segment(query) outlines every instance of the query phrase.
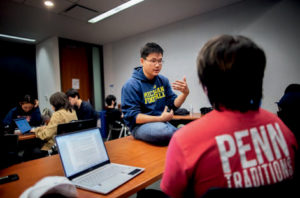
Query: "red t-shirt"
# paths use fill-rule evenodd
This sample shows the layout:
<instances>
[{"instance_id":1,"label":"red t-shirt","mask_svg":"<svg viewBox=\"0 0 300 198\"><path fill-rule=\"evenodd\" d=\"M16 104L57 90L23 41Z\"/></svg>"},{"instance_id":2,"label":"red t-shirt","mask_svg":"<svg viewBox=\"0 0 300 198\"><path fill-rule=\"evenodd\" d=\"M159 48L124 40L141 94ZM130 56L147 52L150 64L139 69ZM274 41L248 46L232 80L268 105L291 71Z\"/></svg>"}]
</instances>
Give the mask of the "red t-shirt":
<instances>
[{"instance_id":1,"label":"red t-shirt","mask_svg":"<svg viewBox=\"0 0 300 198\"><path fill-rule=\"evenodd\" d=\"M294 136L292 133L277 116L260 108L258 111L250 111L246 113L225 110L221 112L215 110L207 114L200 119L193 122L183 127L174 134L168 147L165 170L161 184L161 189L167 194L173 197L184 197L186 191L193 192L195 197L201 197L210 187L244 188L261 186L279 182L285 179L292 177L294 170L295 151L298 147Z\"/></svg>"}]
</instances>

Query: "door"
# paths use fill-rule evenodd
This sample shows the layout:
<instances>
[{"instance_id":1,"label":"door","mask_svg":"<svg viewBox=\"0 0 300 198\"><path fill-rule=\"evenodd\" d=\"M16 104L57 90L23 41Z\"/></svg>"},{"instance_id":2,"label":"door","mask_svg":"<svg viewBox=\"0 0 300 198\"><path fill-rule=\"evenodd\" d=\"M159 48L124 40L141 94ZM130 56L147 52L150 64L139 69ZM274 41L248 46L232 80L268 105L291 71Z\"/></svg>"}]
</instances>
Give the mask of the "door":
<instances>
[{"instance_id":1,"label":"door","mask_svg":"<svg viewBox=\"0 0 300 198\"><path fill-rule=\"evenodd\" d=\"M71 88L77 89L79 93L82 100L89 101L93 104L93 88L92 81L93 83L92 74L92 68L89 64L88 47L78 42L61 39L60 42L60 59L61 77L61 81L62 91L65 92Z\"/></svg>"}]
</instances>

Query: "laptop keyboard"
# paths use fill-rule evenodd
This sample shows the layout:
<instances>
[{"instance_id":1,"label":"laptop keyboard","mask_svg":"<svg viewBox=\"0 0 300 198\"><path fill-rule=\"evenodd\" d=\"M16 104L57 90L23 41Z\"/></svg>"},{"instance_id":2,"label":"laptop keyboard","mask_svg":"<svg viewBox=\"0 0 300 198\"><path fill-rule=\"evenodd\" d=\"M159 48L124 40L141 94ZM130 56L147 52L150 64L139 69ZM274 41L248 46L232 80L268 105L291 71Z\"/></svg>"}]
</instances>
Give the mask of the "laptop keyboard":
<instances>
[{"instance_id":1,"label":"laptop keyboard","mask_svg":"<svg viewBox=\"0 0 300 198\"><path fill-rule=\"evenodd\" d=\"M115 175L116 177L120 179L120 174L121 172L127 175L128 172L128 168L126 167L122 167L111 165L110 166L103 168L105 169L100 169L92 172L89 174L79 178L78 179L76 182L86 186L93 186L98 185L106 181L113 179ZM127 178L129 176L126 176L126 177Z\"/></svg>"}]
</instances>

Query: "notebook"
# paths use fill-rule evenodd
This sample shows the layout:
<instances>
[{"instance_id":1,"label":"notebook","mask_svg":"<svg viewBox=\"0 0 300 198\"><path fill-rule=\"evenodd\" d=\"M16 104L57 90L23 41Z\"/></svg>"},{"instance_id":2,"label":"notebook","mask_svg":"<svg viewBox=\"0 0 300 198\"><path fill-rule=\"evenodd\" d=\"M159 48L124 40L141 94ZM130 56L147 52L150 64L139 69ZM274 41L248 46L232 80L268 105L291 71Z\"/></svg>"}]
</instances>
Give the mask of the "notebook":
<instances>
[{"instance_id":1,"label":"notebook","mask_svg":"<svg viewBox=\"0 0 300 198\"><path fill-rule=\"evenodd\" d=\"M23 134L30 131L32 129L27 120L25 119L27 118L16 118L18 119L14 119L14 121L16 124L21 133Z\"/></svg>"},{"instance_id":2,"label":"notebook","mask_svg":"<svg viewBox=\"0 0 300 198\"><path fill-rule=\"evenodd\" d=\"M65 175L75 185L80 188L104 194L106 194L133 178L145 170L143 168L130 166L112 163L111 163L104 144L99 128L92 128L84 130L58 135L55 138Z\"/></svg>"}]
</instances>

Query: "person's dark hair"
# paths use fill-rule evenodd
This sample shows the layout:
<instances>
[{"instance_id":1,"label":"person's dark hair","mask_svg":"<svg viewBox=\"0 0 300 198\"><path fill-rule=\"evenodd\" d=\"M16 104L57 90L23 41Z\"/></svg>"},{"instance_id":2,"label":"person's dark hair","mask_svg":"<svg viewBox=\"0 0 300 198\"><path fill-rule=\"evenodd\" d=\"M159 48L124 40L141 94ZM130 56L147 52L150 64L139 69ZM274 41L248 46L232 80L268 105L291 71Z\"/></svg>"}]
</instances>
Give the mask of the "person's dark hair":
<instances>
[{"instance_id":1,"label":"person's dark hair","mask_svg":"<svg viewBox=\"0 0 300 198\"><path fill-rule=\"evenodd\" d=\"M145 44L145 46L140 50L141 58L146 59L149 54L154 53L158 53L163 55L163 49L157 44L152 42L150 43Z\"/></svg>"},{"instance_id":2,"label":"person's dark hair","mask_svg":"<svg viewBox=\"0 0 300 198\"><path fill-rule=\"evenodd\" d=\"M19 101L21 104L30 103L34 105L35 103L35 99L31 96L27 94L28 95L26 95L19 100L21 101Z\"/></svg>"},{"instance_id":3,"label":"person's dark hair","mask_svg":"<svg viewBox=\"0 0 300 198\"><path fill-rule=\"evenodd\" d=\"M289 85L288 85L284 92L284 94L291 92L300 92L300 84L291 84Z\"/></svg>"},{"instance_id":4,"label":"person's dark hair","mask_svg":"<svg viewBox=\"0 0 300 198\"><path fill-rule=\"evenodd\" d=\"M116 106L116 97L113 95L108 95L105 99L107 105L109 106L113 103L111 102L114 101Z\"/></svg>"},{"instance_id":5,"label":"person's dark hair","mask_svg":"<svg viewBox=\"0 0 300 198\"><path fill-rule=\"evenodd\" d=\"M71 113L72 112L72 108L67 97L65 93L61 92L57 92L53 94L52 94L50 98L50 103L55 109L55 111L57 111L61 109L64 109L68 111L68 109Z\"/></svg>"},{"instance_id":6,"label":"person's dark hair","mask_svg":"<svg viewBox=\"0 0 300 198\"><path fill-rule=\"evenodd\" d=\"M262 88L264 72L266 64L266 59L264 51L251 40L243 36L239 36L221 35L210 40L206 43L199 53L197 60L198 75L201 83L207 90L208 97L214 108L220 111L222 107L233 110L238 110L242 112L245 112L249 110L257 110L260 106L262 95Z\"/></svg>"},{"instance_id":7,"label":"person's dark hair","mask_svg":"<svg viewBox=\"0 0 300 198\"><path fill-rule=\"evenodd\" d=\"M66 92L67 97L71 97L74 98L77 96L79 100L80 98L79 92L75 89L72 88L70 89Z\"/></svg>"},{"instance_id":8,"label":"person's dark hair","mask_svg":"<svg viewBox=\"0 0 300 198\"><path fill-rule=\"evenodd\" d=\"M300 109L300 84L290 84L285 90L283 95L277 104L279 109L279 112L286 112L291 115L291 113L292 111L296 118L297 117L299 117L295 115L298 114L298 113Z\"/></svg>"}]
</instances>

